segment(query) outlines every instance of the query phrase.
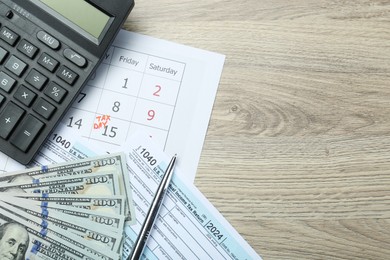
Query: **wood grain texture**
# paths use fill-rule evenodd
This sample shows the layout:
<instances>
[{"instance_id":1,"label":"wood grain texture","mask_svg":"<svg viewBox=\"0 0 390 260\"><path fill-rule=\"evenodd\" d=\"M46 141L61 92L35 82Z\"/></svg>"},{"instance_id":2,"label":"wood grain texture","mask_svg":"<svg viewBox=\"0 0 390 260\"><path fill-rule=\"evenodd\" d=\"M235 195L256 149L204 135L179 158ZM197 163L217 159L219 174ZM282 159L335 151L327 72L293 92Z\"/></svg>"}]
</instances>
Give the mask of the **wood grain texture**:
<instances>
[{"instance_id":1,"label":"wood grain texture","mask_svg":"<svg viewBox=\"0 0 390 260\"><path fill-rule=\"evenodd\" d=\"M226 60L195 183L198 187L264 259L390 259L390 21L390 1L381 0L331 1L303 0L251 0L233 1L211 0L169 0L151 1L139 0L124 27L129 30L216 52L226 54Z\"/></svg>"}]
</instances>

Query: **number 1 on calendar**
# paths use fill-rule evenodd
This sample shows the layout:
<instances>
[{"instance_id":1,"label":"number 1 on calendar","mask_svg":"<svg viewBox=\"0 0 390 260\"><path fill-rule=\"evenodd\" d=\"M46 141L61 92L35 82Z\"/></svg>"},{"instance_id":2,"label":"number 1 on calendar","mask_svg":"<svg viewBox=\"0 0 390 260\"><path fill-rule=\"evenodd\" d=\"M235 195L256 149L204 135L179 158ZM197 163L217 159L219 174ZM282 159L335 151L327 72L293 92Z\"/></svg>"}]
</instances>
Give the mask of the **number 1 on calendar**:
<instances>
[{"instance_id":1,"label":"number 1 on calendar","mask_svg":"<svg viewBox=\"0 0 390 260\"><path fill-rule=\"evenodd\" d=\"M125 78L124 81L124 86L123 84L122 88L127 89L128 79L129 78Z\"/></svg>"}]
</instances>

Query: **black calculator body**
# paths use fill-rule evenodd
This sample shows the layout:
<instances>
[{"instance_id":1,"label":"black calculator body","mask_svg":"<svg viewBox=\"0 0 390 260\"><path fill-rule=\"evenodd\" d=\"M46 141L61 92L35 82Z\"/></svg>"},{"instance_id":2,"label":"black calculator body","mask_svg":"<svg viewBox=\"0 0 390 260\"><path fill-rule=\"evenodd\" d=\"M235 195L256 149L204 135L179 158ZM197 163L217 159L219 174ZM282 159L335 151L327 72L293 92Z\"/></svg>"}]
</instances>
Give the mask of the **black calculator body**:
<instances>
[{"instance_id":1,"label":"black calculator body","mask_svg":"<svg viewBox=\"0 0 390 260\"><path fill-rule=\"evenodd\" d=\"M28 164L78 96L82 88L93 74L127 17L134 5L133 0L0 0L0 151L23 164Z\"/></svg>"}]
</instances>

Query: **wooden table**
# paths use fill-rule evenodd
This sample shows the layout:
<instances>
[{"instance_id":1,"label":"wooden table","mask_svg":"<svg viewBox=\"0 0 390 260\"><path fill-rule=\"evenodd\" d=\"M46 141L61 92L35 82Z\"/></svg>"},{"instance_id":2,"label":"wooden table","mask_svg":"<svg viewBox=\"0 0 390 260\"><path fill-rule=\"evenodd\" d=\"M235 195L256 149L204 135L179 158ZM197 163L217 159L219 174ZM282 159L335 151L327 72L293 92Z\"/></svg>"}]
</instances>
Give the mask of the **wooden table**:
<instances>
[{"instance_id":1,"label":"wooden table","mask_svg":"<svg viewBox=\"0 0 390 260\"><path fill-rule=\"evenodd\" d=\"M164 0L154 1L138 0L124 27L129 30L203 49L226 54L226 60L195 182L198 187L258 253L265 259L390 259L390 21L390 1L382 0L331 1L313 0L244 0L240 1L206 0Z\"/></svg>"}]
</instances>

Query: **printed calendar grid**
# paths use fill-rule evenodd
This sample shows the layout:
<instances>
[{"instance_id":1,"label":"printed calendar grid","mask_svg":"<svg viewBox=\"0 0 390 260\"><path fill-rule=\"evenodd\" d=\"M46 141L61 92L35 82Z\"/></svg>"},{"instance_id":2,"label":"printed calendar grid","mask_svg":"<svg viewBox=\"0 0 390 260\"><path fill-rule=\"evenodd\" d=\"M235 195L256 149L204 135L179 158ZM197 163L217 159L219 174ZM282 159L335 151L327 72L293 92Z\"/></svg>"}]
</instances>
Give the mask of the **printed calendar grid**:
<instances>
[{"instance_id":1,"label":"printed calendar grid","mask_svg":"<svg viewBox=\"0 0 390 260\"><path fill-rule=\"evenodd\" d=\"M91 137L91 128L95 122L98 111L98 102L101 96L115 93L103 92L108 74L107 66L118 68L123 67L113 62L107 63L113 56L109 56L101 70L96 73L96 79L88 84L74 102L70 109L54 132L57 135L62 136L62 140L66 139L73 140L83 136L84 141L90 140L86 145L107 151L118 151L122 149L117 143L120 134L123 140L137 128L147 129L152 135L157 144L169 154L180 153L180 159L177 166L183 170L186 179L193 181L195 178L202 148L225 59L224 55L203 50L127 31L121 30L118 34L112 46L120 52L129 51L142 58L146 63L146 58L153 60L157 59L164 60L168 64L173 64L172 68L178 67L179 71L174 78L174 74L165 76L157 75L149 70L145 72L146 67L144 62L140 73L138 65L139 77L146 75L160 76L161 80L175 79L178 83L178 92L174 101L173 113L169 116L165 130L159 126L144 125L131 123L135 120L128 115L124 117L126 121L119 121L126 126L121 128L114 140L108 137L102 138L104 128L94 131L100 131L100 135ZM0 156L0 169L8 171L20 169L20 165L9 158ZM111 114L112 120L120 120L121 116ZM99 77L103 82L97 84L98 88L94 86ZM111 129L107 129L107 135L111 134ZM115 96L125 96L116 92ZM142 84L145 84L146 76ZM160 105L168 102L164 101Z\"/></svg>"},{"instance_id":2,"label":"printed calendar grid","mask_svg":"<svg viewBox=\"0 0 390 260\"><path fill-rule=\"evenodd\" d=\"M67 127L74 127L82 132L82 136L97 142L101 142L114 148L121 145L127 139L129 135L138 130L146 131L162 144L165 148L172 123L184 75L186 64L182 62L123 48L113 45L110 49L106 58L100 66L94 76L81 93L75 104L64 119ZM148 71L148 65L152 68L153 61L175 66L176 70L167 71L175 75L180 72L179 77L169 77L153 71ZM142 70L129 67L127 63L121 64L117 62L118 57L124 62L131 62L135 63L137 58L144 58ZM129 58L134 53L135 59ZM95 100L88 100L92 96ZM84 129L84 125L90 126Z\"/></svg>"}]
</instances>

